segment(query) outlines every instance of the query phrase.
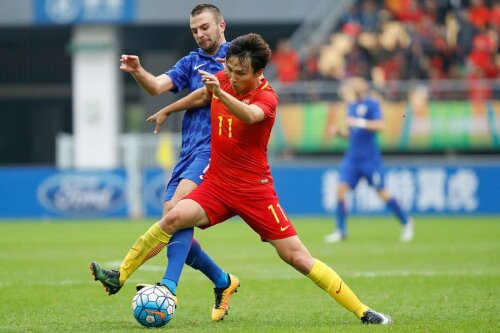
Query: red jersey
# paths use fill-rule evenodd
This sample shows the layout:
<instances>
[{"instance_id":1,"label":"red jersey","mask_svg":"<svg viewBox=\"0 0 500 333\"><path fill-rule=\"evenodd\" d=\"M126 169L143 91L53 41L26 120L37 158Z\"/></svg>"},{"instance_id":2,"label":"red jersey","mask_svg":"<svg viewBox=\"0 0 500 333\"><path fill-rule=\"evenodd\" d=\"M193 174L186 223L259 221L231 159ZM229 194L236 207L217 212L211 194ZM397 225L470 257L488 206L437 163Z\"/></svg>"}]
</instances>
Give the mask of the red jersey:
<instances>
[{"instance_id":1,"label":"red jersey","mask_svg":"<svg viewBox=\"0 0 500 333\"><path fill-rule=\"evenodd\" d=\"M256 186L267 184L273 187L273 182L267 160L267 146L275 120L278 97L274 90L264 78L257 88L244 95L239 96L235 95L226 73L222 71L216 74L222 89L237 99L247 104L254 104L260 107L264 112L264 120L253 124L246 124L233 115L227 108L216 96L212 94L211 111L211 156L210 165L205 177L224 186L229 186L234 189L249 190L254 190Z\"/></svg>"}]
</instances>

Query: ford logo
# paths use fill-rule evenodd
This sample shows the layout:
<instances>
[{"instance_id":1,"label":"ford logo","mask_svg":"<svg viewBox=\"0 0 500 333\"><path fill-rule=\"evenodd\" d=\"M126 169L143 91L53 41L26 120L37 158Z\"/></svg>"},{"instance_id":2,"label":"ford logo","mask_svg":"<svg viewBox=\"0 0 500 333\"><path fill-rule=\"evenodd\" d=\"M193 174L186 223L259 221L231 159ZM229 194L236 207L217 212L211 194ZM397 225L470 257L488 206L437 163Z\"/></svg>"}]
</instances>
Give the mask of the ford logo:
<instances>
[{"instance_id":1,"label":"ford logo","mask_svg":"<svg viewBox=\"0 0 500 333\"><path fill-rule=\"evenodd\" d=\"M124 179L116 175L103 173L101 174L62 174L53 176L42 182L38 189L37 194L40 203L46 208L50 210L64 215L81 216L90 216L105 215L124 207L126 203L125 186Z\"/></svg>"}]
</instances>

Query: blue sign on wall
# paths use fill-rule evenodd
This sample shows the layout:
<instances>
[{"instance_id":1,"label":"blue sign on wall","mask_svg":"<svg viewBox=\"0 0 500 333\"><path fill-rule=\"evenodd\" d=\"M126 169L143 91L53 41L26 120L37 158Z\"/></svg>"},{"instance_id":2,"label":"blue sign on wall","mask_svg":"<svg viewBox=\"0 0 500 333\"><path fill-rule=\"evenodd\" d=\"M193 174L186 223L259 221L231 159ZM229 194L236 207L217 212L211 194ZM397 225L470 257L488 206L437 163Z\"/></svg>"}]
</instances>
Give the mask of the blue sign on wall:
<instances>
[{"instance_id":1,"label":"blue sign on wall","mask_svg":"<svg viewBox=\"0 0 500 333\"><path fill-rule=\"evenodd\" d=\"M59 25L81 23L127 23L133 21L135 14L135 0L33 0L34 16L34 21L43 24L55 24Z\"/></svg>"},{"instance_id":2,"label":"blue sign on wall","mask_svg":"<svg viewBox=\"0 0 500 333\"><path fill-rule=\"evenodd\" d=\"M127 186L128 178L124 169L105 171L60 171L54 168L0 168L0 218L14 218L67 217L83 218L94 217L127 217L129 212ZM500 187L496 180L500 179L500 167L496 165L464 165L458 166L436 165L392 165L384 171L386 187L399 201L403 208L413 214L500 214ZM328 216L334 213L336 208L336 189L339 182L339 171L336 165L311 165L307 166L292 164L284 166L272 166L271 168L281 205L288 214ZM158 167L144 170L142 195L144 214L149 217L158 218L161 214L166 185L171 175ZM364 214L389 214L383 202L365 181L361 181L348 198L348 206L351 213Z\"/></svg>"},{"instance_id":3,"label":"blue sign on wall","mask_svg":"<svg viewBox=\"0 0 500 333\"><path fill-rule=\"evenodd\" d=\"M423 165L416 166L396 165L386 169L384 173L386 187L398 200L404 209L414 214L476 214L500 214L500 186L491 180L500 178L500 168L496 166L463 166ZM339 182L339 171L336 165L313 165L307 166L290 164L289 166L270 166L281 205L288 214L313 215L331 215L336 209L336 189ZM384 203L363 179L348 197L348 206L351 213L366 214L389 214ZM161 213L165 185L168 178L161 169L150 169L145 172L145 198L148 216L158 217Z\"/></svg>"},{"instance_id":4,"label":"blue sign on wall","mask_svg":"<svg viewBox=\"0 0 500 333\"><path fill-rule=\"evenodd\" d=\"M500 205L498 199L500 195L500 188L492 179L500 179L500 168L496 166L454 166L432 165L411 166L397 165L386 169L384 173L386 187L399 202L404 209L415 214L437 214L441 213L450 214L500 214ZM330 214L336 210L336 189L339 182L339 171L337 167L319 166L300 167L296 166L284 167L272 167L277 191L281 204L289 214L312 214L317 215ZM348 207L351 212L363 214L375 214L388 213L384 203L367 183L363 179L348 197Z\"/></svg>"},{"instance_id":5,"label":"blue sign on wall","mask_svg":"<svg viewBox=\"0 0 500 333\"><path fill-rule=\"evenodd\" d=\"M165 197L166 191L166 185L170 179L171 175L170 171L166 171L162 169L158 168L151 168L145 170L143 176L143 181L144 187L143 195L145 214L146 216L155 217L160 217L162 214L162 209Z\"/></svg>"},{"instance_id":6,"label":"blue sign on wall","mask_svg":"<svg viewBox=\"0 0 500 333\"><path fill-rule=\"evenodd\" d=\"M124 170L85 172L61 172L53 168L24 168L22 169L0 169L0 217L76 217L80 218L97 217L123 217L127 215L126 175Z\"/></svg>"}]
</instances>

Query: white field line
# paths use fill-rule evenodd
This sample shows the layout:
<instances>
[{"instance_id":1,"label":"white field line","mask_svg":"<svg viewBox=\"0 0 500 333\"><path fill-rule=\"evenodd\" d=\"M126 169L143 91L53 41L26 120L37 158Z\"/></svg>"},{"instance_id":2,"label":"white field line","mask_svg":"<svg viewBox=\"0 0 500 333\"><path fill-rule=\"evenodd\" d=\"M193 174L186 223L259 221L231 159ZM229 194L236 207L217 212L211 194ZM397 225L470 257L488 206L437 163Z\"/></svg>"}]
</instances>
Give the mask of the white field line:
<instances>
[{"instance_id":1,"label":"white field line","mask_svg":"<svg viewBox=\"0 0 500 333\"><path fill-rule=\"evenodd\" d=\"M495 277L500 275L500 271L464 271L457 270L455 271L447 271L443 272L433 271L389 271L355 272L343 272L341 276L348 277L375 278L386 277L431 277L454 276L490 276ZM40 281L30 284L32 286L63 286L82 285L94 282L89 274L89 277L84 279L72 280ZM294 274L287 273L281 274L276 274L276 272L262 272L253 276L252 279L267 280L294 279L303 279L302 275L298 273ZM192 269L187 269L182 273L198 280L206 280L206 277ZM141 271L158 272L163 272L166 268L162 266L145 265L140 268ZM16 282L0 281L0 288L10 287L19 284ZM133 284L143 282L140 278L130 278L127 282Z\"/></svg>"}]
</instances>

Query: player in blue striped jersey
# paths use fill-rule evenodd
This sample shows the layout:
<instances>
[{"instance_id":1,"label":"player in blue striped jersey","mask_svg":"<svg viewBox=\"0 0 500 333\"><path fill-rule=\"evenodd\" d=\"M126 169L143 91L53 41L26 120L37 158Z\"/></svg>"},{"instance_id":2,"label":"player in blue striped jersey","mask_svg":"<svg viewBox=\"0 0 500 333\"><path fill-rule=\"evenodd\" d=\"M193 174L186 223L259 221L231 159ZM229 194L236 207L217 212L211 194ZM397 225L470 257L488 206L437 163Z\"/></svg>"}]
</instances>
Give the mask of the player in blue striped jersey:
<instances>
[{"instance_id":1,"label":"player in blue striped jersey","mask_svg":"<svg viewBox=\"0 0 500 333\"><path fill-rule=\"evenodd\" d=\"M401 208L396 199L392 197L385 187L382 172L382 164L381 153L376 140L377 132L383 128L384 123L379 101L369 96L368 82L361 78L353 78L348 81L347 88L354 97L354 101L348 104L347 117L346 121L348 130L342 130L334 126L329 128L329 137L336 135L349 137L349 145L340 167L340 183L337 189L337 230L325 237L325 242L330 243L338 242L347 239L346 219L347 215L346 198L348 192L354 189L361 178L365 178L370 186L374 187L378 194L385 202L388 208L394 212L402 226L401 241L406 242L412 240L414 234L413 229L413 221Z\"/></svg>"}]
</instances>

